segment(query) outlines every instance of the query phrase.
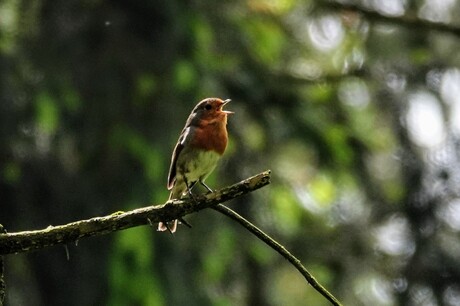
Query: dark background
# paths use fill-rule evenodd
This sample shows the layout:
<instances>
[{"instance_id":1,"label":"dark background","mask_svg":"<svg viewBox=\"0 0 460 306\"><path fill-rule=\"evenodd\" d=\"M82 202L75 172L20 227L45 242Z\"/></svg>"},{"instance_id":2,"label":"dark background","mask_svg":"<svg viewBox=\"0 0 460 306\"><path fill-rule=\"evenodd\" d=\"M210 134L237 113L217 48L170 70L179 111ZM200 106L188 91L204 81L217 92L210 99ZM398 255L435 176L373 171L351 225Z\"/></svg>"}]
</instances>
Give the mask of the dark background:
<instances>
[{"instance_id":1,"label":"dark background","mask_svg":"<svg viewBox=\"0 0 460 306\"><path fill-rule=\"evenodd\" d=\"M163 202L167 199L166 180L172 149L191 109L202 98L214 96L234 100L228 108L236 113L229 120L230 145L220 165L207 182L216 189L270 168L274 172L271 186L231 202L230 206L254 222L295 254L321 283L346 305L460 305L460 38L460 1L352 1L363 9L311 0L193 1L145 1L4 0L0 2L0 222L9 232L31 230ZM173 237L146 226L68 245L69 259L63 246L5 257L7 292L6 305L329 305L288 262L233 222L211 210L186 217L194 229L181 227Z\"/></svg>"}]
</instances>

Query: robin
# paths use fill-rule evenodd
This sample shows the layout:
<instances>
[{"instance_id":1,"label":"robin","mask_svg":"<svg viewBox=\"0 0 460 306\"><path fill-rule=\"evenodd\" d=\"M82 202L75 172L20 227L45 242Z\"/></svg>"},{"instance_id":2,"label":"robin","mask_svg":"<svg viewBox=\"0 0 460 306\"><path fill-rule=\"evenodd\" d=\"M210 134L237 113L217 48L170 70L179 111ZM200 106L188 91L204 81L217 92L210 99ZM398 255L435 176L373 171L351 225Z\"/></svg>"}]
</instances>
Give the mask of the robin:
<instances>
[{"instance_id":1,"label":"robin","mask_svg":"<svg viewBox=\"0 0 460 306\"><path fill-rule=\"evenodd\" d=\"M169 200L176 199L180 199L186 192L193 198L191 190L197 182L204 186L208 191L213 192L204 182L216 166L218 161L223 154L226 148L228 140L228 136L226 127L227 123L227 115L234 113L232 112L223 110L223 108L231 99L223 100L216 98L206 98L198 103L192 111L186 122L185 126L181 133L173 152L169 171L167 187L170 192ZM160 222L158 226L158 231L164 231L169 230L172 234L177 230L178 219L170 222Z\"/></svg>"}]
</instances>

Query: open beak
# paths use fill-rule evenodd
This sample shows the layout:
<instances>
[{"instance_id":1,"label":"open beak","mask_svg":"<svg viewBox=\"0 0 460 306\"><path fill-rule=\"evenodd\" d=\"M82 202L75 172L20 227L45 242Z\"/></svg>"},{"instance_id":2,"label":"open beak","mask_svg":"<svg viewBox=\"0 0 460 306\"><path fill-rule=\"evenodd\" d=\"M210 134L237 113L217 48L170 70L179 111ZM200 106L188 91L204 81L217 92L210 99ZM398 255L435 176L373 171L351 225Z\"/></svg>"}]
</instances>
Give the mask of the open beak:
<instances>
[{"instance_id":1,"label":"open beak","mask_svg":"<svg viewBox=\"0 0 460 306\"><path fill-rule=\"evenodd\" d=\"M230 102L231 102L231 99L227 99L223 101L223 105L222 103L220 110L221 108L221 111L227 114L234 114L234 112L230 111L223 110L223 107Z\"/></svg>"}]
</instances>

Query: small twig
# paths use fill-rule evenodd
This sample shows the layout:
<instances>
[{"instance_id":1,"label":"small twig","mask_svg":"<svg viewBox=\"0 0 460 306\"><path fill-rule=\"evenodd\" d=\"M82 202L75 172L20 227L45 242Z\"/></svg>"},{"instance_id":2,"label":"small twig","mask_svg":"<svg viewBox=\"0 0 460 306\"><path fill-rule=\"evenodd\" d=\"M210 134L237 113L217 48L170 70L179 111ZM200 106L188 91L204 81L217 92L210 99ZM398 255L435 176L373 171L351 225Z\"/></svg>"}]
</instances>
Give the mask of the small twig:
<instances>
[{"instance_id":1,"label":"small twig","mask_svg":"<svg viewBox=\"0 0 460 306\"><path fill-rule=\"evenodd\" d=\"M3 256L0 256L0 306L3 306L4 301L6 293L6 284L4 278L4 260ZM0 223L0 232L6 234L6 231L2 225Z\"/></svg>"},{"instance_id":2,"label":"small twig","mask_svg":"<svg viewBox=\"0 0 460 306\"><path fill-rule=\"evenodd\" d=\"M4 267L3 256L0 256L0 306L3 306L6 290L6 285L4 279Z\"/></svg>"},{"instance_id":3,"label":"small twig","mask_svg":"<svg viewBox=\"0 0 460 306\"><path fill-rule=\"evenodd\" d=\"M380 13L355 4L330 1L316 1L318 7L322 7L334 10L342 10L356 12L366 17L367 19L377 21L391 23L411 27L416 29L433 30L452 34L460 37L460 27L444 23L434 22L424 19L418 18L416 14L408 14L401 16L387 16Z\"/></svg>"},{"instance_id":4,"label":"small twig","mask_svg":"<svg viewBox=\"0 0 460 306\"><path fill-rule=\"evenodd\" d=\"M209 194L195 196L195 201L189 199L169 201L165 204L157 206L150 206L133 210L128 212L118 212L107 216L78 221L64 225L46 228L41 230L2 234L0 232L0 255L3 255L39 249L59 244L66 244L76 242L82 238L107 234L112 232L146 224L167 220L179 219L188 214L202 210L238 197L258 189L270 183L270 171L266 171L228 187L221 189Z\"/></svg>"},{"instance_id":5,"label":"small twig","mask_svg":"<svg viewBox=\"0 0 460 306\"><path fill-rule=\"evenodd\" d=\"M283 246L266 234L261 230L254 225L243 217L231 209L221 204L216 205L212 208L229 217L239 223L243 226L249 231L264 242L269 246L280 254L285 258L304 276L308 283L327 299L335 306L341 306L342 304L317 281L308 271L302 264L299 259L294 256Z\"/></svg>"},{"instance_id":6,"label":"small twig","mask_svg":"<svg viewBox=\"0 0 460 306\"><path fill-rule=\"evenodd\" d=\"M67 244L64 244L64 248L66 253L66 257L67 261L70 261L70 254L69 249Z\"/></svg>"}]
</instances>

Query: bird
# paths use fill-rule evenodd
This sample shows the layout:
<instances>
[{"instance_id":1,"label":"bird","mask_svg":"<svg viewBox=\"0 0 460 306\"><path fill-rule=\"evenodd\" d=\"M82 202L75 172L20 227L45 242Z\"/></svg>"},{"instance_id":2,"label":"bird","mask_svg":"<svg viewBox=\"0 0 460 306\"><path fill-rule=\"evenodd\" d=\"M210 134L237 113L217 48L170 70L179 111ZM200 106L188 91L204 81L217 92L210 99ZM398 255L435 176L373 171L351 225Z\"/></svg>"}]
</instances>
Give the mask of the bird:
<instances>
[{"instance_id":1,"label":"bird","mask_svg":"<svg viewBox=\"0 0 460 306\"><path fill-rule=\"evenodd\" d=\"M170 192L169 200L179 199L187 193L193 198L191 190L198 182L210 192L213 191L204 182L215 168L219 160L224 153L228 143L227 122L227 116L234 113L223 109L231 100L229 99L223 100L219 98L207 98L200 101L193 109L187 120L185 125L174 148L169 169L167 187ZM164 222L159 222L157 231L168 231L173 233L177 230L178 220ZM179 220L188 225L183 219Z\"/></svg>"}]
</instances>

